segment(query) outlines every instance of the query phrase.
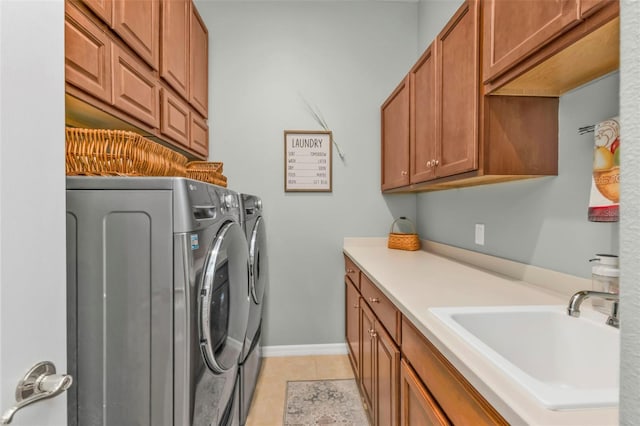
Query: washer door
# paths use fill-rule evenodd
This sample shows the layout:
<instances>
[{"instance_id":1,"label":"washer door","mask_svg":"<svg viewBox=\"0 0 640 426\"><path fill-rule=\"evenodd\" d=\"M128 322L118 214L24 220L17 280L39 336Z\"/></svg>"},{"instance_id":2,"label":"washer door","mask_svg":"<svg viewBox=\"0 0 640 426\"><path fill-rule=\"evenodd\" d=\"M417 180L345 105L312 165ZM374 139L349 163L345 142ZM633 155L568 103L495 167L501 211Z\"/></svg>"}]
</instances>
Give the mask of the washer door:
<instances>
[{"instance_id":1,"label":"washer door","mask_svg":"<svg viewBox=\"0 0 640 426\"><path fill-rule=\"evenodd\" d=\"M263 299L268 280L268 272L266 250L266 235L263 218L259 217L256 222L251 235L249 250L249 254L251 267L251 293L254 303L261 304Z\"/></svg>"},{"instance_id":2,"label":"washer door","mask_svg":"<svg viewBox=\"0 0 640 426\"><path fill-rule=\"evenodd\" d=\"M214 373L221 374L236 367L242 352L244 339L247 327L250 304L249 291L249 264L248 249L245 234L236 222L228 222L221 228L212 244L206 261L199 293L199 317L200 347L205 363Z\"/></svg>"}]
</instances>

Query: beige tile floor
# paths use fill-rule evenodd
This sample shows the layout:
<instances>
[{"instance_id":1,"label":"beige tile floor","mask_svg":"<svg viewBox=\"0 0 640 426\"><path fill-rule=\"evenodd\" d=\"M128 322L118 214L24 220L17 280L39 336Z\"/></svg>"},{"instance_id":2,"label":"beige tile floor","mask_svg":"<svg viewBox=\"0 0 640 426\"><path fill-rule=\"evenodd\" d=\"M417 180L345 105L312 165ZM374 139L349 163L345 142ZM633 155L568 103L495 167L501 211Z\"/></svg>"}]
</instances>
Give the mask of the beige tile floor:
<instances>
[{"instance_id":1,"label":"beige tile floor","mask_svg":"<svg viewBox=\"0 0 640 426\"><path fill-rule=\"evenodd\" d=\"M292 380L348 379L354 377L347 355L325 355L321 356L271 357L264 359L247 421L246 426L277 426L282 425L283 421L286 387L287 381Z\"/></svg>"}]
</instances>

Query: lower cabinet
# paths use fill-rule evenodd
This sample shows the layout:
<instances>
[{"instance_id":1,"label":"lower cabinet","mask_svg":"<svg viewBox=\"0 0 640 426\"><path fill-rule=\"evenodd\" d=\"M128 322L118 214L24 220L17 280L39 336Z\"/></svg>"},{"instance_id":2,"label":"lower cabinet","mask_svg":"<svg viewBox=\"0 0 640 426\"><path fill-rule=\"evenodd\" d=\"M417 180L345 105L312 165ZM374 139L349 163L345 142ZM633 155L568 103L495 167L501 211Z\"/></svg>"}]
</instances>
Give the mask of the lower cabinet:
<instances>
[{"instance_id":1,"label":"lower cabinet","mask_svg":"<svg viewBox=\"0 0 640 426\"><path fill-rule=\"evenodd\" d=\"M356 287L348 276L345 279L345 332L349 358L357 380L360 378L360 295Z\"/></svg>"},{"instance_id":2,"label":"lower cabinet","mask_svg":"<svg viewBox=\"0 0 640 426\"><path fill-rule=\"evenodd\" d=\"M368 415L372 425L387 426L396 426L398 422L399 391L398 387L399 381L400 351L390 336L382 326L371 309L365 303L361 303L360 311L361 315L361 334L362 338L361 359L361 388L363 392Z\"/></svg>"},{"instance_id":3,"label":"lower cabinet","mask_svg":"<svg viewBox=\"0 0 640 426\"><path fill-rule=\"evenodd\" d=\"M365 273L357 269L353 261L345 257L346 268L345 281L345 309L346 313L345 332L349 355L360 390L364 406L372 426L417 426L458 424L463 425L508 425L506 421L420 331L411 324ZM359 284L355 285L349 276L357 276Z\"/></svg>"},{"instance_id":4,"label":"lower cabinet","mask_svg":"<svg viewBox=\"0 0 640 426\"><path fill-rule=\"evenodd\" d=\"M449 425L451 424L427 389L424 386L411 367L404 360L401 361L400 382L400 426L425 425Z\"/></svg>"}]
</instances>

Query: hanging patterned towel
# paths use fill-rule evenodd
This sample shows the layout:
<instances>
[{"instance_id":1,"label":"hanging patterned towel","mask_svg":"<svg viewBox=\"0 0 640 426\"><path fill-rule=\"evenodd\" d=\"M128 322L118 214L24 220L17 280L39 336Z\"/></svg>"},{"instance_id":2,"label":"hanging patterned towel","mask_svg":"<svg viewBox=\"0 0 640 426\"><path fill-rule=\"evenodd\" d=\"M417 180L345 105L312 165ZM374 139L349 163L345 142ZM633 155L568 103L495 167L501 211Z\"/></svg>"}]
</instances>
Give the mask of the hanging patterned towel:
<instances>
[{"instance_id":1,"label":"hanging patterned towel","mask_svg":"<svg viewBox=\"0 0 640 426\"><path fill-rule=\"evenodd\" d=\"M614 222L619 220L619 203L620 193L619 189L620 153L619 124L618 116L599 123L595 127L595 140L592 182L588 213L589 220L596 222Z\"/></svg>"}]
</instances>

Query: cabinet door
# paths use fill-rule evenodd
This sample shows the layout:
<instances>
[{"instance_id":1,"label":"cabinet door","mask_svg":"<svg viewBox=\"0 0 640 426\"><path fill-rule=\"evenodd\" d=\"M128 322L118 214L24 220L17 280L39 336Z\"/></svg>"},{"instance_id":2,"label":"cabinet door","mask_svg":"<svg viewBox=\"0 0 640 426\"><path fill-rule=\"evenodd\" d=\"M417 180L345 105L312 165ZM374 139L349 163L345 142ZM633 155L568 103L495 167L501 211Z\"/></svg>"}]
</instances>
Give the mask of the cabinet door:
<instances>
[{"instance_id":1,"label":"cabinet door","mask_svg":"<svg viewBox=\"0 0 640 426\"><path fill-rule=\"evenodd\" d=\"M206 159L209 153L209 128L206 119L202 118L197 112L191 110L190 115L191 120L190 139L190 147L195 153L199 154Z\"/></svg>"},{"instance_id":2,"label":"cabinet door","mask_svg":"<svg viewBox=\"0 0 640 426\"><path fill-rule=\"evenodd\" d=\"M375 361L375 373L374 375L376 388L374 405L375 411L376 425L381 426L398 426L399 388L400 352L391 338L384 329L376 324L376 328L374 335L376 344Z\"/></svg>"},{"instance_id":3,"label":"cabinet door","mask_svg":"<svg viewBox=\"0 0 640 426\"><path fill-rule=\"evenodd\" d=\"M189 100L193 107L204 117L208 118L208 31L205 25L193 4L191 4L190 23L190 32L189 55L190 59L189 70L190 74L189 89Z\"/></svg>"},{"instance_id":4,"label":"cabinet door","mask_svg":"<svg viewBox=\"0 0 640 426\"><path fill-rule=\"evenodd\" d=\"M83 3L87 5L94 13L106 23L110 26L112 25L112 0L83 0Z\"/></svg>"},{"instance_id":5,"label":"cabinet door","mask_svg":"<svg viewBox=\"0 0 640 426\"><path fill-rule=\"evenodd\" d=\"M411 124L410 143L410 183L418 183L433 179L435 175L437 156L436 148L437 144L437 136L436 125L437 121L436 94L436 72L435 43L432 43L426 50L410 72L410 120Z\"/></svg>"},{"instance_id":6,"label":"cabinet door","mask_svg":"<svg viewBox=\"0 0 640 426\"><path fill-rule=\"evenodd\" d=\"M372 423L375 424L374 407L373 402L375 398L374 389L374 373L375 361L374 357L375 351L375 338L373 334L375 331L375 318L373 313L366 304L361 302L360 305L360 326L361 346L360 350L361 356L360 360L361 364L360 368L361 374L361 387L365 401L367 412Z\"/></svg>"},{"instance_id":7,"label":"cabinet door","mask_svg":"<svg viewBox=\"0 0 640 426\"><path fill-rule=\"evenodd\" d=\"M409 77L408 75L394 91L381 107L382 163L382 190L390 189L408 185L409 181L409 87Z\"/></svg>"},{"instance_id":8,"label":"cabinet door","mask_svg":"<svg viewBox=\"0 0 640 426\"><path fill-rule=\"evenodd\" d=\"M450 425L448 420L436 402L431 395L422 384L410 367L403 361L401 362L400 381L400 398L401 402L400 413L400 426L407 426L422 425L425 426L446 426Z\"/></svg>"},{"instance_id":9,"label":"cabinet door","mask_svg":"<svg viewBox=\"0 0 640 426\"><path fill-rule=\"evenodd\" d=\"M159 4L158 0L114 0L113 21L113 29L125 42L130 47L146 62L155 70L158 70L159 56Z\"/></svg>"},{"instance_id":10,"label":"cabinet door","mask_svg":"<svg viewBox=\"0 0 640 426\"><path fill-rule=\"evenodd\" d=\"M65 81L106 102L111 104L111 40L103 31L69 2L65 2Z\"/></svg>"},{"instance_id":11,"label":"cabinet door","mask_svg":"<svg viewBox=\"0 0 640 426\"><path fill-rule=\"evenodd\" d=\"M360 305L360 297L356 288L348 277L345 280L345 310L345 333L349 356L357 381L360 377L359 365L360 353L359 347L360 337L360 317L359 313Z\"/></svg>"},{"instance_id":12,"label":"cabinet door","mask_svg":"<svg viewBox=\"0 0 640 426\"><path fill-rule=\"evenodd\" d=\"M613 3L619 0L579 0L580 13L580 17L583 18L595 12L608 4Z\"/></svg>"},{"instance_id":13,"label":"cabinet door","mask_svg":"<svg viewBox=\"0 0 640 426\"><path fill-rule=\"evenodd\" d=\"M189 147L190 112L189 105L179 97L173 94L163 87L161 95L161 112L160 129L162 134L172 139L185 147Z\"/></svg>"},{"instance_id":14,"label":"cabinet door","mask_svg":"<svg viewBox=\"0 0 640 426\"><path fill-rule=\"evenodd\" d=\"M188 100L189 50L189 40L190 4L191 0L162 0L161 47L160 75L179 95Z\"/></svg>"},{"instance_id":15,"label":"cabinet door","mask_svg":"<svg viewBox=\"0 0 640 426\"><path fill-rule=\"evenodd\" d=\"M540 48L574 24L578 23L578 0L541 1L537 0L486 0L484 4L484 27L483 81L490 81L501 74L515 64Z\"/></svg>"},{"instance_id":16,"label":"cabinet door","mask_svg":"<svg viewBox=\"0 0 640 426\"><path fill-rule=\"evenodd\" d=\"M159 127L159 95L158 80L147 66L138 59L113 42L113 83L114 105L124 112L155 128Z\"/></svg>"},{"instance_id":17,"label":"cabinet door","mask_svg":"<svg viewBox=\"0 0 640 426\"><path fill-rule=\"evenodd\" d=\"M438 57L438 103L440 110L438 121L439 134L437 138L439 143L437 148L439 161L435 170L439 178L477 169L478 165L478 132L479 98L480 91L479 82L479 3L475 0L468 0L461 7L436 39L436 50Z\"/></svg>"}]
</instances>

